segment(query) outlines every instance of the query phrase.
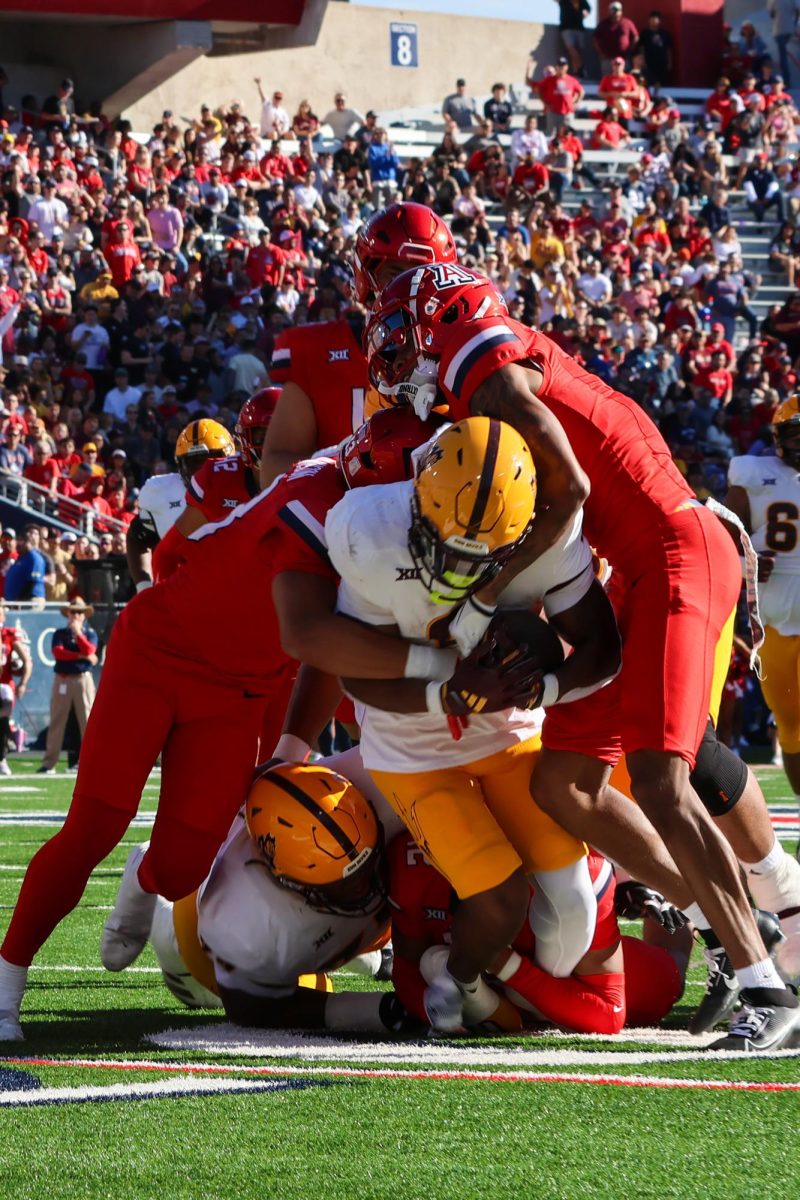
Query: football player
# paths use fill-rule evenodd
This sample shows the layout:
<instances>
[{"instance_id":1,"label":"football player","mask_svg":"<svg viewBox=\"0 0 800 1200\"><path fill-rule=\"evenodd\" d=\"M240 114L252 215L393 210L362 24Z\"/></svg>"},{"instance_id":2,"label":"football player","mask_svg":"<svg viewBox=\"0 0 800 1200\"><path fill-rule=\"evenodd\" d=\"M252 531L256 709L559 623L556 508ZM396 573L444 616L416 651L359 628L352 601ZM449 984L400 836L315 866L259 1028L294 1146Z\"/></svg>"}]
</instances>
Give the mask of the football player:
<instances>
[{"instance_id":1,"label":"football player","mask_svg":"<svg viewBox=\"0 0 800 1200\"><path fill-rule=\"evenodd\" d=\"M402 1013L393 996L377 992L333 993L328 974L356 958L355 968L379 974L384 960L379 947L387 941L389 920L384 845L402 826L361 767L357 750L307 766L273 765L260 770L208 875L196 893L173 904L159 898L149 934L168 988L189 1007L223 1006L229 1019L247 1027L336 1029L376 1032L399 1031ZM146 847L134 847L125 872L135 871ZM117 907L124 906L126 889L122 886Z\"/></svg>"},{"instance_id":2,"label":"football player","mask_svg":"<svg viewBox=\"0 0 800 1200\"><path fill-rule=\"evenodd\" d=\"M512 650L509 671L473 655L446 684L360 678L354 670L343 683L359 702L362 761L429 859L451 883L459 898L447 968L429 989L425 1000L432 1025L443 1030L461 1026L463 1004L477 987L480 974L519 929L528 895L527 875L536 875L539 959L556 974L569 974L589 946L596 908L587 871L585 847L536 807L528 785L538 750L539 714L512 707L527 692ZM447 428L426 447L414 482L353 490L327 515L326 534L331 560L340 575L339 612L418 641L445 639L452 610L489 579L522 544L535 525L536 476L527 444L511 426L489 418L469 418ZM619 667L618 637L611 607L593 572L591 551L582 537L579 511L567 532L507 591L508 606L542 604L551 625L575 649L556 674L565 700L608 683ZM447 718L468 718L456 741L448 731ZM530 702L535 709L542 683L539 671ZM495 694L489 702L486 677L495 674ZM503 704L503 679L509 684Z\"/></svg>"},{"instance_id":3,"label":"football player","mask_svg":"<svg viewBox=\"0 0 800 1200\"><path fill-rule=\"evenodd\" d=\"M109 922L104 933L104 962L111 966L132 963L146 941L157 894L176 900L193 892L205 876L249 785L264 709L272 704L282 717L298 658L329 671L386 677L446 678L453 670L454 652L430 647L417 647L357 625L334 613L338 578L328 558L324 529L325 513L341 498L347 486L337 461L321 459L303 464L220 523L202 526L190 539L195 544L184 566L163 582L136 595L115 624L97 696L86 731L72 802L63 828L39 850L30 863L0 953L0 1040L20 1040L19 1010L31 959L59 922L78 903L91 870L116 846L137 810L144 784L158 755L162 754L161 793L150 845L130 883L136 891L136 921L117 930ZM411 423L381 413L391 450L375 460L375 468L395 471L388 478L401 479L408 473L410 445L424 442L429 430L411 414ZM223 745L225 754L208 754L209 746ZM119 712L135 714L135 720L120 722ZM227 620L217 634L223 602Z\"/></svg>"},{"instance_id":4,"label":"football player","mask_svg":"<svg viewBox=\"0 0 800 1200\"><path fill-rule=\"evenodd\" d=\"M453 237L444 221L426 205L400 202L376 213L359 231L353 258L355 303L340 321L309 324L288 329L277 337L270 367L270 379L284 388L265 443L261 479L264 487L299 460L324 447L338 445L381 405L379 395L370 393L367 364L362 347L364 314L383 285L397 273L415 264L437 261L456 262L457 254Z\"/></svg>"},{"instance_id":5,"label":"football player","mask_svg":"<svg viewBox=\"0 0 800 1200\"><path fill-rule=\"evenodd\" d=\"M229 433L220 423L206 418L190 422L181 433L176 441L175 454L178 471L164 475L155 475L146 480L139 494L139 512L126 531L126 548L129 571L138 591L151 587L153 580L150 560L152 551L170 530L185 508L186 489L193 475L210 459L226 458L235 454L235 446Z\"/></svg>"},{"instance_id":6,"label":"football player","mask_svg":"<svg viewBox=\"0 0 800 1200\"><path fill-rule=\"evenodd\" d=\"M21 629L5 625L6 611L5 604L0 596L0 776L10 776L12 772L6 758L11 717L16 699L24 696L32 671L32 663L27 640Z\"/></svg>"},{"instance_id":7,"label":"football player","mask_svg":"<svg viewBox=\"0 0 800 1200\"><path fill-rule=\"evenodd\" d=\"M240 411L235 429L235 436L239 451L225 458L209 457L188 480L184 495L185 507L166 536L161 539L153 555L153 568L157 579L164 579L184 561L187 550L187 538L205 523L223 520L237 507L255 497L260 491L260 458L265 436L280 395L280 388L268 387L259 390L246 400Z\"/></svg>"},{"instance_id":8,"label":"football player","mask_svg":"<svg viewBox=\"0 0 800 1200\"><path fill-rule=\"evenodd\" d=\"M659 431L637 404L591 375L546 337L509 318L493 285L483 277L454 264L436 264L403 273L384 289L365 332L372 384L425 412L444 398L455 421L472 414L499 418L514 425L529 445L538 473L541 509L530 536L497 578L479 591L453 623L453 633L463 653L476 643L490 623L498 596L514 573L524 570L565 534L585 501L585 534L623 582L616 612L623 639L623 667L607 696L590 697L548 721L533 784L538 803L577 833L620 860L619 848L603 842L602 808L610 769L625 751L635 798L663 838L688 885L731 958L746 1002L742 1018L717 1046L748 1051L780 1048L800 1029L800 1006L769 958L750 909L733 852L704 809L689 780L710 711L712 682L726 669L741 575L733 546L721 523L700 504L675 466ZM560 696L552 677L541 692L546 707Z\"/></svg>"},{"instance_id":9,"label":"football player","mask_svg":"<svg viewBox=\"0 0 800 1200\"><path fill-rule=\"evenodd\" d=\"M787 777L800 806L800 546L797 535L800 524L800 394L795 394L779 405L771 422L776 452L771 456L742 456L731 458L728 474L729 489L725 503L742 520L759 555L759 600L766 638L760 652L763 671L762 692L775 717Z\"/></svg>"},{"instance_id":10,"label":"football player","mask_svg":"<svg viewBox=\"0 0 800 1200\"><path fill-rule=\"evenodd\" d=\"M677 935L670 950L630 937L621 938L615 910L616 881L610 863L595 852L589 852L588 867L597 904L596 923L588 950L570 975L558 978L543 970L535 962L534 889L530 888L527 913L509 948L500 951L491 966L492 988L484 982L475 1001L465 1007L464 1022L468 1026L488 1021L513 1030L534 1017L582 1033L615 1034L627 1026L657 1025L682 994L692 940L688 929ZM427 977L434 977L451 937L456 898L449 882L430 864L412 838L402 832L389 845L389 900L392 908L393 984L405 1009L425 1020L424 995ZM513 1016L501 1004L500 991L514 1004ZM679 913L672 913L677 926L681 923ZM650 893L651 902L657 902L657 893Z\"/></svg>"}]
</instances>

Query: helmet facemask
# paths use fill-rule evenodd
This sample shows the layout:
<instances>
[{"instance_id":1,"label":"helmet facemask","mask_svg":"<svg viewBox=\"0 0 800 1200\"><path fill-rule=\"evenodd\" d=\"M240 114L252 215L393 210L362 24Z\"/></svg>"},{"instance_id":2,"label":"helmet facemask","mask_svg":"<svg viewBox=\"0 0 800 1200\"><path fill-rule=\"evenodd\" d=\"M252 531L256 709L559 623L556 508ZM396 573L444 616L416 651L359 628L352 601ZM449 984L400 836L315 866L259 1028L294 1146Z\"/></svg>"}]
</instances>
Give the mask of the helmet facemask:
<instances>
[{"instance_id":1,"label":"helmet facemask","mask_svg":"<svg viewBox=\"0 0 800 1200\"><path fill-rule=\"evenodd\" d=\"M357 861L344 870L342 879L333 883L314 885L300 882L289 877L271 872L273 880L280 886L299 895L316 911L344 917L367 916L376 913L387 903L388 893L382 830L379 826L379 842L373 847L365 847Z\"/></svg>"},{"instance_id":2,"label":"helmet facemask","mask_svg":"<svg viewBox=\"0 0 800 1200\"><path fill-rule=\"evenodd\" d=\"M432 522L421 511L418 498L415 493L412 497L412 518L409 533L409 551L420 578L435 603L448 606L460 603L476 590L490 581L499 571L505 559L515 547L510 545L507 550L491 554L488 546L460 538L451 538L448 543L442 539Z\"/></svg>"}]
</instances>

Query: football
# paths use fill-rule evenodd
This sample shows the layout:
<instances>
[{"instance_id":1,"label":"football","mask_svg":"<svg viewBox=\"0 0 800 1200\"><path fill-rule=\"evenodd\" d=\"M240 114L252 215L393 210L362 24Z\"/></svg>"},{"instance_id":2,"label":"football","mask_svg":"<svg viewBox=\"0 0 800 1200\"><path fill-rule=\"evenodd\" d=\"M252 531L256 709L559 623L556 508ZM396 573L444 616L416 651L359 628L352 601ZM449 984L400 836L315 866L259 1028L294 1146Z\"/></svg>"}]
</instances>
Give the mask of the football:
<instances>
[{"instance_id":1,"label":"football","mask_svg":"<svg viewBox=\"0 0 800 1200\"><path fill-rule=\"evenodd\" d=\"M487 640L497 637L501 638L501 647L527 645L529 655L535 662L537 669L547 672L556 670L564 661L565 656L562 642L551 625L541 618L528 610L501 610L494 617L486 636Z\"/></svg>"}]
</instances>

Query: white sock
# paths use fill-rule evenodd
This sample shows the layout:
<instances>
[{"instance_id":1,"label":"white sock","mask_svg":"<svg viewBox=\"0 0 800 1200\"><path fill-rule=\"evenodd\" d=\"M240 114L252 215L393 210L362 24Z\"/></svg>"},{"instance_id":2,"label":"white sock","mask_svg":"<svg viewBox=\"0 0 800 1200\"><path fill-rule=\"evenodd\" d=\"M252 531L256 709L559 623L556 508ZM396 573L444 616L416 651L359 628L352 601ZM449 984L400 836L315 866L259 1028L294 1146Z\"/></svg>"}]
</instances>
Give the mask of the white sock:
<instances>
[{"instance_id":1,"label":"white sock","mask_svg":"<svg viewBox=\"0 0 800 1200\"><path fill-rule=\"evenodd\" d=\"M785 984L778 973L774 964L771 959L766 959L741 969L736 969L735 973L741 988L773 988L781 990L785 989Z\"/></svg>"},{"instance_id":2,"label":"white sock","mask_svg":"<svg viewBox=\"0 0 800 1200\"><path fill-rule=\"evenodd\" d=\"M776 835L772 848L763 859L755 863L750 863L740 860L742 866L748 875L763 876L774 872L782 862L785 853Z\"/></svg>"},{"instance_id":3,"label":"white sock","mask_svg":"<svg viewBox=\"0 0 800 1200\"><path fill-rule=\"evenodd\" d=\"M7 1010L18 1011L26 987L28 968L12 964L0 956L0 1010Z\"/></svg>"},{"instance_id":4,"label":"white sock","mask_svg":"<svg viewBox=\"0 0 800 1200\"><path fill-rule=\"evenodd\" d=\"M747 874L747 885L758 908L771 912L780 912L800 906L800 864L785 851L776 837L772 850L761 862L754 864L741 863Z\"/></svg>"},{"instance_id":5,"label":"white sock","mask_svg":"<svg viewBox=\"0 0 800 1200\"><path fill-rule=\"evenodd\" d=\"M698 904L694 902L687 906L682 910L690 922L699 930L709 930L711 926Z\"/></svg>"}]
</instances>

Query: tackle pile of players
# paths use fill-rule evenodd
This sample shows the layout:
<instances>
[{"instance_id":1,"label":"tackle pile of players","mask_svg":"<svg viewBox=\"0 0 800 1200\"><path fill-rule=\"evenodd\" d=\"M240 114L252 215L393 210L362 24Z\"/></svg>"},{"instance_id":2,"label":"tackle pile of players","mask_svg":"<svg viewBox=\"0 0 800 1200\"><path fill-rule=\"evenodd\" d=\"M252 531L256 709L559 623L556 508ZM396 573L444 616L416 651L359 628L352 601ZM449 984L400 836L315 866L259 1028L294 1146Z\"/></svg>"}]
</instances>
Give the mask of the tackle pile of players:
<instances>
[{"instance_id":1,"label":"tackle pile of players","mask_svg":"<svg viewBox=\"0 0 800 1200\"><path fill-rule=\"evenodd\" d=\"M398 203L375 215L359 233L353 267L360 318L290 329L277 342L271 387L245 402L233 441L215 421L194 421L181 436L178 474L149 481L128 541L139 589L116 623L83 746L72 802L63 827L31 860L0 953L0 1040L22 1040L20 1013L31 959L82 894L91 871L122 840L159 754L162 786L150 842L131 851L99 951L108 970L123 971L151 940L170 990L188 1005L220 1007L239 1025L421 1036L425 1031L518 1030L542 1023L602 1035L661 1021L680 997L694 933L703 940L709 984L689 1028L704 1034L739 1010L714 1047L767 1054L800 1039L800 1009L790 980L800 975L800 865L779 846L753 773L715 737L714 721L728 665L748 535L734 513L708 511L687 487L658 431L636 403L591 376L545 336L511 319L491 281L459 265L449 228L426 206ZM360 738L353 750L312 763L312 746L334 711ZM391 990L333 991L330 974L345 963L393 983ZM642 938L621 937L618 917L644 919Z\"/></svg>"}]
</instances>

